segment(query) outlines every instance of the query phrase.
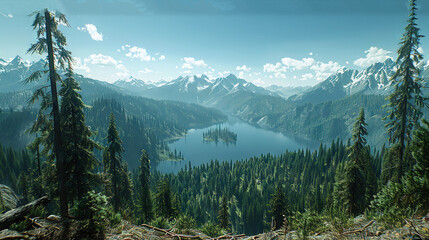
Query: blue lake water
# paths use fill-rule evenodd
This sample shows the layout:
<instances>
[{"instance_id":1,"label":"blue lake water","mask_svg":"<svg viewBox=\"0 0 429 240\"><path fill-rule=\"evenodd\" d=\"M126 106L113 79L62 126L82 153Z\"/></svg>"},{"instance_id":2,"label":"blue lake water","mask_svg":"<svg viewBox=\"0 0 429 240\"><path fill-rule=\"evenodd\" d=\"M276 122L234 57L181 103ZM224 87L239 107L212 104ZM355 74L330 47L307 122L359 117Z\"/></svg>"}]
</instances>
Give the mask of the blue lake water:
<instances>
[{"instance_id":1,"label":"blue lake water","mask_svg":"<svg viewBox=\"0 0 429 240\"><path fill-rule=\"evenodd\" d=\"M281 133L271 131L255 127L236 118L230 117L227 122L220 124L223 127L227 127L231 131L237 134L237 140L235 144L219 142L218 143L203 141L203 133L210 129L218 126L219 124L201 129L191 129L185 137L168 144L171 151L177 150L177 152L181 151L182 155L184 156L184 160L180 161L163 161L158 164L156 168L159 171L165 173L175 173L189 165L189 161L192 166L208 163L212 160L227 161L235 161L261 155L268 153L275 155L281 154L288 150L293 151L293 150L309 148L310 149L316 149L320 143L312 141L304 140L291 136L287 136Z\"/></svg>"}]
</instances>

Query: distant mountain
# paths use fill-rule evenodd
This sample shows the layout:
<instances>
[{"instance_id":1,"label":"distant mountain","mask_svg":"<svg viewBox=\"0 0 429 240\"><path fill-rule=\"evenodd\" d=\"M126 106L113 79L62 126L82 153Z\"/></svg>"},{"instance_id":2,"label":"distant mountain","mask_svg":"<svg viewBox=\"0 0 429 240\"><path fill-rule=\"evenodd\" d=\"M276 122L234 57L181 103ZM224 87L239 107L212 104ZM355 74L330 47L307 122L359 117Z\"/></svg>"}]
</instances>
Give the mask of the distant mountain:
<instances>
[{"instance_id":1,"label":"distant mountain","mask_svg":"<svg viewBox=\"0 0 429 240\"><path fill-rule=\"evenodd\" d=\"M0 62L0 86L1 84L0 92L5 92L18 91L35 88L38 85L41 83L36 83L24 84L24 80L33 72L42 69L45 63L45 61L41 59L40 61L34 62L30 64L24 61L20 56L16 56L12 61L8 62L1 59Z\"/></svg>"},{"instance_id":2,"label":"distant mountain","mask_svg":"<svg viewBox=\"0 0 429 240\"><path fill-rule=\"evenodd\" d=\"M239 78L232 74L228 75L230 76L214 79L216 80L210 80L207 76L203 75L199 77L197 76L190 76L180 77L172 81L157 87L142 91L141 95L147 97L158 99L162 99L175 100L200 104L206 106L216 106L220 99L228 95L235 93L249 92L264 95L273 95L277 96L277 94Z\"/></svg>"},{"instance_id":3,"label":"distant mountain","mask_svg":"<svg viewBox=\"0 0 429 240\"><path fill-rule=\"evenodd\" d=\"M265 88L266 89L279 95L284 98L288 98L293 95L299 94L310 88L310 86L306 86L290 87L286 87L275 85L271 85Z\"/></svg>"},{"instance_id":4,"label":"distant mountain","mask_svg":"<svg viewBox=\"0 0 429 240\"><path fill-rule=\"evenodd\" d=\"M393 75L395 68L395 64L391 59L387 59L384 63L376 63L361 71L342 68L322 82L314 86L303 92L290 97L290 100L301 103L317 103L327 101L340 99L357 93L366 94L385 95L391 92L392 89L389 83L389 78Z\"/></svg>"},{"instance_id":5,"label":"distant mountain","mask_svg":"<svg viewBox=\"0 0 429 240\"><path fill-rule=\"evenodd\" d=\"M142 92L152 88L156 87L156 85L150 83L146 83L145 81L138 79L135 78L131 76L129 78L123 79L118 80L113 83L113 85L117 86L125 90L129 93L136 95L138 95Z\"/></svg>"}]
</instances>

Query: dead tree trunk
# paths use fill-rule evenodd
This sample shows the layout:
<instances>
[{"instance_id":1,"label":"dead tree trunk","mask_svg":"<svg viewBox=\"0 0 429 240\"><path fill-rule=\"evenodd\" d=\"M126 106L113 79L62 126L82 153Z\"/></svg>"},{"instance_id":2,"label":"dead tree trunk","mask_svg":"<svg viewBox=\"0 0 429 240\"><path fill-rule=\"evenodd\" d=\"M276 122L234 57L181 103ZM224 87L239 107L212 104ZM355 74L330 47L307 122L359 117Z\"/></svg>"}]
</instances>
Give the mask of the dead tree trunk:
<instances>
[{"instance_id":1,"label":"dead tree trunk","mask_svg":"<svg viewBox=\"0 0 429 240\"><path fill-rule=\"evenodd\" d=\"M47 196L44 196L25 205L8 211L1 215L0 216L0 230L2 230L7 228L12 224L16 222L21 221L24 217L26 215L33 209L39 206L44 205L45 205L50 201Z\"/></svg>"}]
</instances>

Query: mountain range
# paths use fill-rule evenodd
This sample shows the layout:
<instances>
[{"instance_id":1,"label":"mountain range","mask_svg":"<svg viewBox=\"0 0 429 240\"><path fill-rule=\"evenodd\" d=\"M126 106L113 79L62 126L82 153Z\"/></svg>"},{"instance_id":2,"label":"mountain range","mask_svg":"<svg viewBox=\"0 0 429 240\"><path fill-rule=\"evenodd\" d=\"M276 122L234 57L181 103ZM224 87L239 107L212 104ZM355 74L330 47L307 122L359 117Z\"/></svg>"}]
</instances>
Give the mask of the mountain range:
<instances>
[{"instance_id":1,"label":"mountain range","mask_svg":"<svg viewBox=\"0 0 429 240\"><path fill-rule=\"evenodd\" d=\"M389 80L395 70L395 64L390 58L383 62L374 64L361 71L343 68L313 87L288 87L272 86L264 88L255 85L232 74L222 78L210 79L206 75L196 76L181 76L172 81L148 82L131 77L117 81L112 84L92 79L76 74L76 78L83 89L82 93L85 103L101 97L110 98L133 95L141 98L121 97L122 103L135 115L139 115L142 111L134 112L138 101L150 102L151 106L161 105L165 108L174 109L174 102L164 103L150 99L178 101L216 108L224 112L238 117L247 122L260 127L297 135L303 137L327 142L335 138L347 139L350 135L351 124L360 107L364 107L367 117L372 124L371 128L378 129L383 129L383 123L382 119L385 114L382 109L382 105L386 104L385 96L393 90ZM18 56L9 62L0 59L0 108L24 106L25 101L37 85L33 83L24 85L23 81L33 71L41 69L46 63L42 60L29 64ZM378 131L376 135L368 137L369 143L380 146L386 139L383 132ZM429 67L421 65L421 70L427 86L429 71ZM195 108L191 112L204 110L188 105L184 108ZM153 112L160 111L165 115L165 110L159 108ZM426 87L424 94L428 97L429 91ZM213 114L209 110L206 114Z\"/></svg>"}]
</instances>

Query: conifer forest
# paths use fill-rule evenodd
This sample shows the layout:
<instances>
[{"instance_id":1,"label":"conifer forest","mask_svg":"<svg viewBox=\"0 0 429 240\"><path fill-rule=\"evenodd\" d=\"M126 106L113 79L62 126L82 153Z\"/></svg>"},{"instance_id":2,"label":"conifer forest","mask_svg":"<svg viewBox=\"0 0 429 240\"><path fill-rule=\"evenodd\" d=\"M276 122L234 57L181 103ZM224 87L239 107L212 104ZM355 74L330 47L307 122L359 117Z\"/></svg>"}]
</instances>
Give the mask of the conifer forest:
<instances>
[{"instance_id":1,"label":"conifer forest","mask_svg":"<svg viewBox=\"0 0 429 240\"><path fill-rule=\"evenodd\" d=\"M173 56L161 55L171 47L165 39L146 43L165 47L158 53L124 44L115 51L130 60L129 64L101 54L82 59L82 52L89 51L82 39L89 34L93 42L109 44L121 37L123 29L94 28L102 25L103 13L93 18L71 7L75 1L63 2L65 13L49 8L26 13L25 17L2 12L12 8L12 1L4 1L10 8L0 9L1 19L22 19L32 37L19 40L27 43L25 57L34 61L26 61L19 57L7 60L0 59L0 239L337 239L429 239L429 62L423 55L429 29L426 22L428 4L421 0L398 1L406 7L400 28L396 27L393 52L378 49L377 61L363 65L364 60L354 60L354 65L362 64L361 70L349 70L352 64L324 73L328 65L311 53L301 61L286 57L276 64L266 63L258 74L256 69L236 62L229 73L213 76L221 66L191 57L180 58L180 63L169 65L180 78L156 82L147 76L157 76L161 70L149 64L168 61ZM229 31L227 25L217 25L209 18L230 19L229 11L235 11L240 1L192 1L168 8L152 1L115 1L100 4L113 4L112 11L122 11L129 3L137 9L149 9L147 19L156 16L152 24L172 24L169 30L177 34L176 49L188 28L174 30L174 26L184 19L206 19L201 24L222 31ZM264 79L289 77L290 71L316 71L302 76L321 77L310 86L295 87L257 85ZM243 12L241 17L281 19L285 7L293 1L287 1L277 9L255 8L255 15ZM191 35L185 48L203 49L206 44ZM239 37L225 34L213 43L231 45ZM328 11L321 2L303 1L305 8ZM145 81L130 77L131 64L141 64L139 73ZM102 81L110 69L125 72L129 75L113 74L117 81ZM183 11L190 13L167 23L170 12ZM139 19L137 13L125 17L122 27L127 30L130 19ZM73 25L82 18L88 18L95 24ZM267 44L294 44L280 38ZM162 35L164 30L148 28L148 33ZM11 46L1 42L0 57ZM91 1L82 1L75 6L91 6ZM224 66L239 59L230 55ZM203 69L201 75L187 75L197 69ZM378 38L376 33L365 35L365 39ZM218 55L225 55L226 50L211 50ZM120 26L106 18L106 25ZM200 9L205 17L190 12ZM381 1L388 10L390 1ZM372 57L370 47L365 61ZM101 65L99 73L91 67ZM275 51L266 50L268 55L276 55ZM303 31L280 28L280 31ZM257 35L248 42L259 41ZM352 8L365 2L350 4ZM331 50L333 55L343 50ZM242 21L238 12L235 20ZM203 8L207 3L212 11ZM0 28L7 27L0 21ZM81 34L78 41L74 34ZM247 6L252 9L253 0Z\"/></svg>"}]
</instances>

